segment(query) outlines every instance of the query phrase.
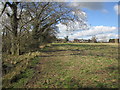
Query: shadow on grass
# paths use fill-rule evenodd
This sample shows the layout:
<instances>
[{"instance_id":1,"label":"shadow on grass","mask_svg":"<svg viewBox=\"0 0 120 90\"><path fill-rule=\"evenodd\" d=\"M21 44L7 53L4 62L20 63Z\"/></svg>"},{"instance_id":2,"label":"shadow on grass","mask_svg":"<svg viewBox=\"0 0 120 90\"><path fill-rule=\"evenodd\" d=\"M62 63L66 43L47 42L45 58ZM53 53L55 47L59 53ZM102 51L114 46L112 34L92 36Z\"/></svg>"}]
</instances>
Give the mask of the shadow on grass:
<instances>
[{"instance_id":1,"label":"shadow on grass","mask_svg":"<svg viewBox=\"0 0 120 90\"><path fill-rule=\"evenodd\" d=\"M55 44L52 46L70 46L81 47L79 46L88 47L95 47L93 46L98 47L104 46L102 47L109 47L106 45L93 45L81 44Z\"/></svg>"},{"instance_id":2,"label":"shadow on grass","mask_svg":"<svg viewBox=\"0 0 120 90\"><path fill-rule=\"evenodd\" d=\"M109 65L111 66L105 68L105 70L111 73L116 72L118 72L118 66L113 65Z\"/></svg>"},{"instance_id":3,"label":"shadow on grass","mask_svg":"<svg viewBox=\"0 0 120 90\"><path fill-rule=\"evenodd\" d=\"M50 53L51 54L52 52L52 55L41 55L38 57L48 57L61 56L70 56L74 55L83 56L90 56L101 57L110 57L108 55L102 53L88 52L85 50L78 50L72 49L74 50L57 50L45 51L41 51L45 53ZM115 56L110 56L111 59L112 58L117 59L117 57ZM73 51L69 53L64 53L64 51ZM61 54L54 54L57 52L61 52Z\"/></svg>"},{"instance_id":4,"label":"shadow on grass","mask_svg":"<svg viewBox=\"0 0 120 90\"><path fill-rule=\"evenodd\" d=\"M47 52L45 53L50 52L55 52L68 51L82 51L84 50L72 49L63 50L59 50L55 49L57 50L40 50L43 52Z\"/></svg>"},{"instance_id":5,"label":"shadow on grass","mask_svg":"<svg viewBox=\"0 0 120 90\"><path fill-rule=\"evenodd\" d=\"M68 79L67 77L63 83L62 82L63 86L62 84L63 88L68 88L73 89L71 88L82 89L83 88L87 90L87 89L98 88L110 88L110 85L109 85L105 83L99 82L97 82L93 83L97 85L95 86L89 85L89 84L86 86L84 86L81 82L80 84L80 80L77 80L73 78L68 77ZM59 87L60 83L60 81L58 84Z\"/></svg>"},{"instance_id":6,"label":"shadow on grass","mask_svg":"<svg viewBox=\"0 0 120 90\"><path fill-rule=\"evenodd\" d=\"M75 54L66 54L68 55L64 54L54 55L41 55L38 57L50 57L63 56L70 56L75 55L84 56L86 54L77 53L73 53Z\"/></svg>"},{"instance_id":7,"label":"shadow on grass","mask_svg":"<svg viewBox=\"0 0 120 90\"><path fill-rule=\"evenodd\" d=\"M106 45L93 45L81 44L83 45L75 44L55 44L50 47L46 47L43 49L39 51L41 52L48 53L52 54L51 53L55 55L41 56L42 57L58 56L62 56L73 55L77 55L90 56L88 55L92 56L103 57L108 57L117 59L117 55L115 53L113 56L113 52L110 51L109 53L103 51L104 50L111 50L111 47L109 47ZM66 48L64 49L59 49L58 47L60 46L66 46ZM77 48L67 48L68 45L68 47L71 46L80 47L76 49ZM56 56L56 52L61 52L61 54L57 55ZM67 52L72 54L62 53L62 52L66 51L64 52L69 51ZM81 50L80 48L81 46ZM115 48L117 48L116 46ZM101 49L102 51L100 51Z\"/></svg>"}]
</instances>

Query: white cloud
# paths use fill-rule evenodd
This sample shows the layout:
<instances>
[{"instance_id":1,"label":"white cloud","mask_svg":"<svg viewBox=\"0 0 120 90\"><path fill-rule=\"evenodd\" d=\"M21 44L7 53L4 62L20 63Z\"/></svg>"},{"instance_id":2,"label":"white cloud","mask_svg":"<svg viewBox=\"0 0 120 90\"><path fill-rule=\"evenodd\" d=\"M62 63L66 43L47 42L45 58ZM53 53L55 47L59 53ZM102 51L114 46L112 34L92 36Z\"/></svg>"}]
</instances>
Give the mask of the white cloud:
<instances>
[{"instance_id":1,"label":"white cloud","mask_svg":"<svg viewBox=\"0 0 120 90\"><path fill-rule=\"evenodd\" d=\"M4 5L5 3L0 2L0 14L1 14L4 7ZM6 7L5 12L10 12L8 13L12 14L12 11L10 7ZM5 14L4 13L4 15L5 15Z\"/></svg>"},{"instance_id":2,"label":"white cloud","mask_svg":"<svg viewBox=\"0 0 120 90\"><path fill-rule=\"evenodd\" d=\"M108 13L108 10L104 9L101 11L104 13Z\"/></svg>"},{"instance_id":3,"label":"white cloud","mask_svg":"<svg viewBox=\"0 0 120 90\"><path fill-rule=\"evenodd\" d=\"M71 0L71 2L119 2L119 0ZM67 0L65 0L65 1L66 1ZM68 0L68 1L69 1L70 0Z\"/></svg>"},{"instance_id":4,"label":"white cloud","mask_svg":"<svg viewBox=\"0 0 120 90\"><path fill-rule=\"evenodd\" d=\"M115 11L119 16L120 12L120 5L115 5L114 8Z\"/></svg>"},{"instance_id":5,"label":"white cloud","mask_svg":"<svg viewBox=\"0 0 120 90\"><path fill-rule=\"evenodd\" d=\"M66 37L67 33L66 29L67 31L67 26L60 23L60 24L55 25L59 28L59 30L58 37L62 38Z\"/></svg>"},{"instance_id":6,"label":"white cloud","mask_svg":"<svg viewBox=\"0 0 120 90\"><path fill-rule=\"evenodd\" d=\"M6 8L7 12L10 12L8 13L12 14L12 9L9 7Z\"/></svg>"},{"instance_id":7,"label":"white cloud","mask_svg":"<svg viewBox=\"0 0 120 90\"><path fill-rule=\"evenodd\" d=\"M88 30L81 30L77 31L75 30L74 32L68 31L70 32L65 31L67 30L67 27L65 25L59 24L57 25L59 28L60 33L57 35L60 37L64 37L68 35L70 40L72 40L78 38L91 39L91 37L95 35L98 39L99 40L104 40L102 39L107 40L109 40L111 38L117 38L118 36L118 29L116 27L110 26L112 27L108 26L94 26L92 27Z\"/></svg>"},{"instance_id":8,"label":"white cloud","mask_svg":"<svg viewBox=\"0 0 120 90\"><path fill-rule=\"evenodd\" d=\"M116 30L117 32L117 28L116 27L102 26L95 26L93 27L88 30L80 31L74 34L75 36L73 37L77 37L75 38L80 37L87 36L91 36L95 35L100 34L111 32L114 32Z\"/></svg>"},{"instance_id":9,"label":"white cloud","mask_svg":"<svg viewBox=\"0 0 120 90\"><path fill-rule=\"evenodd\" d=\"M78 7L85 8L93 10L99 10L103 9L103 3L101 2L72 2L70 5L74 7L77 7L80 8Z\"/></svg>"},{"instance_id":10,"label":"white cloud","mask_svg":"<svg viewBox=\"0 0 120 90\"><path fill-rule=\"evenodd\" d=\"M0 4L0 14L2 12L3 6L1 1Z\"/></svg>"},{"instance_id":11,"label":"white cloud","mask_svg":"<svg viewBox=\"0 0 120 90\"><path fill-rule=\"evenodd\" d=\"M116 37L115 38L119 37L118 36L118 34L112 33L108 33L106 34L100 34L95 36L99 39L110 38Z\"/></svg>"},{"instance_id":12,"label":"white cloud","mask_svg":"<svg viewBox=\"0 0 120 90\"><path fill-rule=\"evenodd\" d=\"M112 33L108 33L106 34L102 34L96 35L98 41L109 41L110 38L118 38L118 34Z\"/></svg>"},{"instance_id":13,"label":"white cloud","mask_svg":"<svg viewBox=\"0 0 120 90\"><path fill-rule=\"evenodd\" d=\"M77 15L80 19L82 17L87 17L87 15L84 11L78 10L72 12L73 15Z\"/></svg>"},{"instance_id":14,"label":"white cloud","mask_svg":"<svg viewBox=\"0 0 120 90\"><path fill-rule=\"evenodd\" d=\"M85 12L81 11L73 11L72 14L78 16L78 20L79 18L78 22L77 20L73 22L72 20L70 23L70 21L66 24L69 24L67 26L61 23L60 23L56 25L59 29L59 30L60 34L59 32L58 36L64 38L62 37L66 37L66 36L71 34L72 32L72 31L80 29L86 29L87 28L87 24L86 20L85 20L87 16Z\"/></svg>"},{"instance_id":15,"label":"white cloud","mask_svg":"<svg viewBox=\"0 0 120 90\"><path fill-rule=\"evenodd\" d=\"M104 2L97 2L99 1L95 2L87 2L89 1L85 2L78 2L78 0L74 0L76 1L71 3L70 4L71 7L80 8L85 8L91 10L98 10L104 13L108 13L108 10L106 9L104 9ZM94 0L94 1L95 1L96 0Z\"/></svg>"}]
</instances>

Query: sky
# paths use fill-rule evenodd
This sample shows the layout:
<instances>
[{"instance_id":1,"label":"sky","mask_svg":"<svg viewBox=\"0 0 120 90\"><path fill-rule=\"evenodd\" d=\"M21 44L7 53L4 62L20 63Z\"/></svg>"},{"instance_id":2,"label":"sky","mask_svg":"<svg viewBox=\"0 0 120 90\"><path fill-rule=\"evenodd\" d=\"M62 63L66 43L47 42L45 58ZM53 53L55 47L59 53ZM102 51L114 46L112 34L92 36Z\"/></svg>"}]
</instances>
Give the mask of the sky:
<instances>
[{"instance_id":1,"label":"sky","mask_svg":"<svg viewBox=\"0 0 120 90\"><path fill-rule=\"evenodd\" d=\"M114 38L118 38L118 15L120 15L120 12L118 12L118 6L119 8L118 2L95 2L97 3L93 2L83 2L85 3L81 2L75 2L71 3L72 5L72 6L76 7L80 6L79 9L80 7L85 14L86 14L87 18L87 22L90 27L89 29L83 30L78 30L71 33L66 31L66 26L65 26L60 23L57 25L59 29L60 33L58 35L59 38L64 38L65 36L69 36L70 41L71 40L76 39L91 39L93 35L94 36L96 37L98 41L108 41L110 39Z\"/></svg>"},{"instance_id":2,"label":"sky","mask_svg":"<svg viewBox=\"0 0 120 90\"><path fill-rule=\"evenodd\" d=\"M91 28L84 30L80 30L76 28L80 25L78 24L76 24L76 27L74 32L70 32L66 31L67 27L64 25L60 23L58 24L57 25L59 29L58 38L63 38L67 36L69 36L69 40L80 39L90 39L93 37L91 36L96 36L97 40L100 41L107 41L112 38L118 38L118 15L120 15L120 10L118 13L118 9L120 6L119 7L118 2L74 2L76 1L80 1L78 0L74 0L75 1L71 3L72 8L73 7L78 7L82 9L82 13L87 17L87 23L90 27ZM73 0L68 0L68 1L72 1ZM75 24L71 24L71 26L73 25ZM0 9L1 11L1 6Z\"/></svg>"}]
</instances>

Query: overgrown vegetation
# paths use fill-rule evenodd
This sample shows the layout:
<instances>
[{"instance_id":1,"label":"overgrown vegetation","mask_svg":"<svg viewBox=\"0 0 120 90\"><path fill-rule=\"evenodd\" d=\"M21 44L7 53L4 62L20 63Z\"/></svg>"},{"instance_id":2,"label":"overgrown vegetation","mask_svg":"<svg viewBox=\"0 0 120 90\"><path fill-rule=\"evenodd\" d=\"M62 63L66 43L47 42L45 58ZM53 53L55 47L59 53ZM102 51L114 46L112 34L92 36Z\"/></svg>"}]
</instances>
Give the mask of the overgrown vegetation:
<instances>
[{"instance_id":1,"label":"overgrown vegetation","mask_svg":"<svg viewBox=\"0 0 120 90\"><path fill-rule=\"evenodd\" d=\"M18 85L20 85L19 87L16 88L19 88L20 86L25 86L24 85L27 81L28 80L32 77L32 74L33 76L35 72L35 68L34 68L39 61L36 59L36 57L43 54L44 56L44 53L36 52L32 52L34 53L30 53L18 56L10 56L12 55L5 57L3 57L3 64L2 62L3 70L3 88L6 87L10 87L8 88L16 87L17 84L16 83L15 82L15 85L15 86L11 84L14 84L15 81L16 82L18 82Z\"/></svg>"},{"instance_id":2,"label":"overgrown vegetation","mask_svg":"<svg viewBox=\"0 0 120 90\"><path fill-rule=\"evenodd\" d=\"M79 44L65 43L61 44L55 43L51 45L42 49L37 51L39 52L35 52L19 56L17 60L16 57L12 56L4 59L6 62L9 58L10 61L16 61L16 63L12 69L12 70L5 74L3 77L7 77L8 78L3 78L3 86L5 87L18 88L118 88L118 63L117 58L118 54L117 52L118 48L117 44L101 44L97 43L85 44L83 43ZM25 63L22 68L21 66L20 68L19 66L20 63L24 62L24 61L29 63L26 65ZM11 73L15 73L11 79L10 78ZM20 69L16 69L17 66ZM16 73L19 71L21 73ZM6 79L8 83L5 82Z\"/></svg>"}]
</instances>

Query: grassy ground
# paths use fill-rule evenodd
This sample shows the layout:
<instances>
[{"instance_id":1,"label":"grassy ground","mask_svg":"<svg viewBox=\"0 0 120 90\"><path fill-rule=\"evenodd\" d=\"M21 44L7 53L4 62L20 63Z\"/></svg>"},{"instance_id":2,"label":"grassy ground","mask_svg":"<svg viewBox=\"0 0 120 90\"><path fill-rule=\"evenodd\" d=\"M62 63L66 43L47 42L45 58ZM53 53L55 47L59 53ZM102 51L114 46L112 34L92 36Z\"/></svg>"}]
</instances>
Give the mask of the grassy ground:
<instances>
[{"instance_id":1,"label":"grassy ground","mask_svg":"<svg viewBox=\"0 0 120 90\"><path fill-rule=\"evenodd\" d=\"M23 88L21 87L28 88L92 88L90 87L97 88L117 88L118 86L118 45L116 44L104 44L94 43L90 44L82 43L81 44L75 43L74 44L70 43L62 43L64 44L59 43L55 43L50 46L43 48L45 49L39 50L38 49L38 54L33 55L33 57L32 58L28 58L28 64L24 71L20 72L21 73L16 76L18 80L12 79L15 82L9 82L11 88Z\"/></svg>"}]
</instances>

